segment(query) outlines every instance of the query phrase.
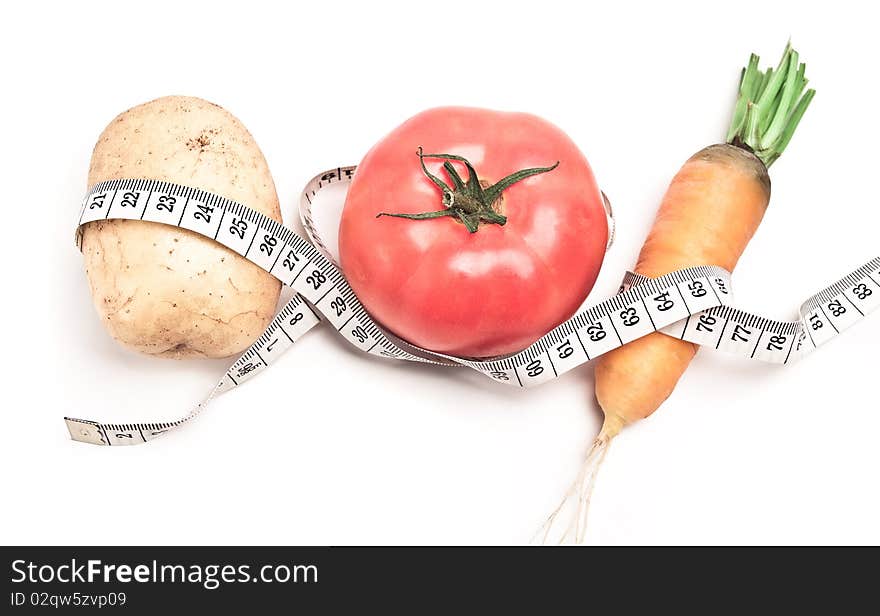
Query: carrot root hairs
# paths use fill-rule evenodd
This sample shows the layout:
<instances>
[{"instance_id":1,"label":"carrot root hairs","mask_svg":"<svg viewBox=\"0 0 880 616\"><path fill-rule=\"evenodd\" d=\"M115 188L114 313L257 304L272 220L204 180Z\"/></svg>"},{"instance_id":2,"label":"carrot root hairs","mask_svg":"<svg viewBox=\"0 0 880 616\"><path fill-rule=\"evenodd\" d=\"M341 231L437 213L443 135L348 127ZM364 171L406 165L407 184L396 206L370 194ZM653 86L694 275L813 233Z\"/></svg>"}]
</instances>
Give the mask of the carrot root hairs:
<instances>
[{"instance_id":1,"label":"carrot root hairs","mask_svg":"<svg viewBox=\"0 0 880 616\"><path fill-rule=\"evenodd\" d=\"M559 504L532 538L531 543L549 544L582 543L585 535L590 502L597 476L613 437L600 435L593 443L582 466L579 474ZM564 525L562 520L568 520Z\"/></svg>"}]
</instances>

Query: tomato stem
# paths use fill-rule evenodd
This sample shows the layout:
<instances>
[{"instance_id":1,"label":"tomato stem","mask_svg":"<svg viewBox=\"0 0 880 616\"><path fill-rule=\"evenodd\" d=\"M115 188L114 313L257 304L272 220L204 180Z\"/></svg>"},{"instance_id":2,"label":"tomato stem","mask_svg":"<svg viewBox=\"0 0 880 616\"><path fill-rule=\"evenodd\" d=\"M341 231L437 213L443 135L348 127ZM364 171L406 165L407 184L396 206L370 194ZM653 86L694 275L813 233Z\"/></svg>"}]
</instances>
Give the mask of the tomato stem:
<instances>
[{"instance_id":1,"label":"tomato stem","mask_svg":"<svg viewBox=\"0 0 880 616\"><path fill-rule=\"evenodd\" d=\"M477 231L481 223L504 225L508 219L496 210L494 206L504 190L527 177L552 171L559 165L559 160L553 166L522 169L507 176L493 185L483 188L475 170L469 161L463 157L452 154L425 154L420 146L417 153L424 175L442 191L442 210L413 214L380 212L377 217L387 216L415 220L425 220L449 216L458 219L472 234ZM424 162L425 158L445 159L443 166L453 186L429 172ZM468 177L466 183L450 161L457 161L464 164L468 172Z\"/></svg>"}]
</instances>

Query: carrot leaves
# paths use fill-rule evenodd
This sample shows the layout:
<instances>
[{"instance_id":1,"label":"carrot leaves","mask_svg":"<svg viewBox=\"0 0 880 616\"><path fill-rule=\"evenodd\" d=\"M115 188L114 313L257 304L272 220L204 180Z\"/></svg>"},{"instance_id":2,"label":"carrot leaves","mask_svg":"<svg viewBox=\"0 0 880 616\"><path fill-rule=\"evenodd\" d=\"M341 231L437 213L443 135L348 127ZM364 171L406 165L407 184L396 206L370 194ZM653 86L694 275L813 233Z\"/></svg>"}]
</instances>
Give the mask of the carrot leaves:
<instances>
[{"instance_id":1,"label":"carrot leaves","mask_svg":"<svg viewBox=\"0 0 880 616\"><path fill-rule=\"evenodd\" d=\"M728 143L749 149L769 167L779 158L789 143L804 113L815 95L815 89L805 90L808 81L805 76L805 64L800 62L799 56L789 42L777 67L761 71L759 67L760 58L752 53L748 65L742 70L739 92L730 127L726 139Z\"/></svg>"}]
</instances>

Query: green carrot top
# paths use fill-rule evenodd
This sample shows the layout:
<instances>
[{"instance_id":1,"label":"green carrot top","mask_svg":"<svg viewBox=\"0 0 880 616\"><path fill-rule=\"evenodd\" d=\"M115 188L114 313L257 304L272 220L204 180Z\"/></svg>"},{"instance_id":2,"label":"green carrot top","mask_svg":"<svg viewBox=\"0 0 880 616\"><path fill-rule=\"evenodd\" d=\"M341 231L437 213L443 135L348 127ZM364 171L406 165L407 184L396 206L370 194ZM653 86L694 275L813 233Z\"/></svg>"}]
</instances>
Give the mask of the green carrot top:
<instances>
[{"instance_id":1,"label":"green carrot top","mask_svg":"<svg viewBox=\"0 0 880 616\"><path fill-rule=\"evenodd\" d=\"M804 90L808 82L805 76L805 63L799 63L799 54L791 46L790 41L776 69L770 68L762 72L758 67L760 57L752 53L747 67L743 69L740 82L739 93L730 127L726 139L728 143L749 149L769 167L780 157L790 141L799 123L815 94L815 89Z\"/></svg>"}]
</instances>

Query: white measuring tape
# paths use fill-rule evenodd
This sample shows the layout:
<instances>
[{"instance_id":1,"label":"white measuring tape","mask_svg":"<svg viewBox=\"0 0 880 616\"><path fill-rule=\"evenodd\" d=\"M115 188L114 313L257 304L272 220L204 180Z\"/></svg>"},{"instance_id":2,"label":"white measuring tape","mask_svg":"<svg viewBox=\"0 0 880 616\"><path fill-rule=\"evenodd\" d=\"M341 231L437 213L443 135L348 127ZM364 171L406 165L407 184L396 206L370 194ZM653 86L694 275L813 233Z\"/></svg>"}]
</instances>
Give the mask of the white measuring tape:
<instances>
[{"instance_id":1,"label":"white measuring tape","mask_svg":"<svg viewBox=\"0 0 880 616\"><path fill-rule=\"evenodd\" d=\"M112 180L97 184L85 195L77 229L77 245L81 244L81 225L104 219L146 220L187 229L222 243L298 292L271 321L266 330L233 364L205 400L177 421L154 423L106 423L65 417L72 439L98 445L133 445L147 442L193 419L213 398L234 388L273 364L301 336L324 319L353 346L377 356L451 366L468 366L504 384L526 387L539 385L626 343L656 331L684 340L766 362L787 364L814 350L880 306L880 257L875 258L802 303L797 321L780 321L762 317L731 307L730 273L716 266L686 268L654 279L628 273L618 295L582 310L522 351L509 356L487 360L457 358L421 349L395 337L372 320L331 258L312 222L310 203L319 190L331 184L351 181L355 166L330 170L313 178L302 192L300 213L312 243L267 216L218 195L172 183L153 180Z\"/></svg>"}]
</instances>

